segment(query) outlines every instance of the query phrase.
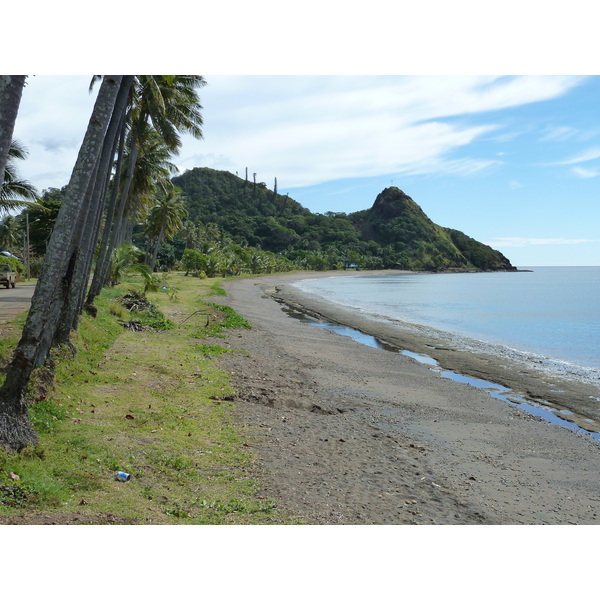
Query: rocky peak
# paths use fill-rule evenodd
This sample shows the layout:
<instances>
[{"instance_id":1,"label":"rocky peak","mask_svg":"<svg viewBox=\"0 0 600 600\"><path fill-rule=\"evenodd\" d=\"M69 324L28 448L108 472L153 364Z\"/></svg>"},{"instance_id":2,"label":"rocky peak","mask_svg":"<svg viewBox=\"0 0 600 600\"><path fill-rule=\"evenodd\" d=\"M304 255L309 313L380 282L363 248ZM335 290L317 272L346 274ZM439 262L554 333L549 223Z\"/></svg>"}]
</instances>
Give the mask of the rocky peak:
<instances>
[{"instance_id":1,"label":"rocky peak","mask_svg":"<svg viewBox=\"0 0 600 600\"><path fill-rule=\"evenodd\" d=\"M413 201L411 197L407 195L397 187L393 186L384 189L377 197L372 207L371 212L379 218L384 219L389 219L403 215L408 211L413 212L422 213L420 207Z\"/></svg>"}]
</instances>

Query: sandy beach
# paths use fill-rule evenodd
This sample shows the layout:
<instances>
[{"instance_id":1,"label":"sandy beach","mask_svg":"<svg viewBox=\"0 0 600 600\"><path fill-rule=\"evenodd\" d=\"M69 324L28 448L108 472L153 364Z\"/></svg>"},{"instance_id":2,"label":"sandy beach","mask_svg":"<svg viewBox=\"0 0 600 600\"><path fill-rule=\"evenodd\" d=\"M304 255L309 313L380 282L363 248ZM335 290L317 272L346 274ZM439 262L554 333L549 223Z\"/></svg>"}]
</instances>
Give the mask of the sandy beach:
<instances>
[{"instance_id":1,"label":"sandy beach","mask_svg":"<svg viewBox=\"0 0 600 600\"><path fill-rule=\"evenodd\" d=\"M361 315L302 294L288 283L301 278L356 274L352 272L290 274L233 280L224 284L228 296L219 299L250 321L252 329L235 331L224 344L233 349L217 360L230 372L237 391L235 398L240 424L246 428L268 496L309 524L596 524L600 513L600 444L587 435L551 424L472 386L445 378L409 356L374 348L289 316L289 307L296 307L373 335L400 348L433 356L444 368L499 383L548 405L556 401L553 390L560 389L561 407L575 403L592 390L575 382L550 380L532 366L511 364L499 358L452 350L421 332L406 333L393 325L364 320ZM572 417L591 428L589 419L600 420L600 414L592 403Z\"/></svg>"}]
</instances>

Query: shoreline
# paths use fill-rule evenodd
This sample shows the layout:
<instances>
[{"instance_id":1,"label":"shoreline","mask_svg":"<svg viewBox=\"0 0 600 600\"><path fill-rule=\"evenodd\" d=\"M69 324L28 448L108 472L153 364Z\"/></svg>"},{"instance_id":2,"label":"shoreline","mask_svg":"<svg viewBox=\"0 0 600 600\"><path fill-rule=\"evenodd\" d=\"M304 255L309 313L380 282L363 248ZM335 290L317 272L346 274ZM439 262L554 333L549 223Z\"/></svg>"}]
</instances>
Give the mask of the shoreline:
<instances>
[{"instance_id":1,"label":"shoreline","mask_svg":"<svg viewBox=\"0 0 600 600\"><path fill-rule=\"evenodd\" d=\"M467 384L440 377L427 366L401 353L384 351L287 316L282 299L357 329L363 327L383 339L395 335L390 331L372 331L374 325L356 322L333 306L300 295L286 284L302 278L355 275L351 272L316 273L304 272L224 281L225 297L219 298L251 323L252 329L237 330L221 343L231 352L222 353L216 361L231 376L238 423L248 436L248 445L264 488L260 491L306 522L312 524L591 524L600 522L600 445L588 435L551 424ZM480 356L471 369L488 374L489 366ZM415 337L416 350L424 341Z\"/></svg>"},{"instance_id":2,"label":"shoreline","mask_svg":"<svg viewBox=\"0 0 600 600\"><path fill-rule=\"evenodd\" d=\"M434 359L442 369L509 388L518 397L525 403L540 407L588 432L596 434L600 433L600 402L593 398L600 398L600 387L579 379L549 373L537 364L535 358L515 357L511 350L497 344L498 352L490 353L480 347L464 348L464 344L457 344L457 335L425 326L388 318L379 318L307 293L289 284L302 279L312 279L320 276L313 273L310 277L296 276L279 285L264 290L276 300L318 319L325 320L348 327L374 337L397 348ZM413 273L409 271L365 271L355 275ZM338 277L335 271L322 275L326 277ZM351 274L345 271L341 276ZM465 335L464 340L470 341Z\"/></svg>"}]
</instances>

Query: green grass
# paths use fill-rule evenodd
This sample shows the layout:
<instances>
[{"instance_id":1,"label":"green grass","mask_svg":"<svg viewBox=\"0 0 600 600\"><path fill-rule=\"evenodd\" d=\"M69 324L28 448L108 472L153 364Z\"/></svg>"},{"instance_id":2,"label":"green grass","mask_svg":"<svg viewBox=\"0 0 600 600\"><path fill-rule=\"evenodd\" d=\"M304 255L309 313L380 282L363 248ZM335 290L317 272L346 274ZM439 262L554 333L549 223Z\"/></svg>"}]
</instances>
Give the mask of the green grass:
<instances>
[{"instance_id":1,"label":"green grass","mask_svg":"<svg viewBox=\"0 0 600 600\"><path fill-rule=\"evenodd\" d=\"M55 430L59 422L65 419L67 414L65 408L52 402L45 400L40 400L30 407L30 419L37 433L48 433Z\"/></svg>"},{"instance_id":2,"label":"green grass","mask_svg":"<svg viewBox=\"0 0 600 600\"><path fill-rule=\"evenodd\" d=\"M150 310L136 313L136 316L140 321L143 326L158 330L164 330L173 329L176 327L175 323L165 317L164 314L159 311L154 310Z\"/></svg>"},{"instance_id":3,"label":"green grass","mask_svg":"<svg viewBox=\"0 0 600 600\"><path fill-rule=\"evenodd\" d=\"M208 337L208 336L225 338L226 336L223 332L232 328L245 329L250 329L251 325L247 320L239 315L230 307L209 302L205 302L206 306L214 308L225 317L221 320L217 320L208 323L202 331L198 332L199 337Z\"/></svg>"},{"instance_id":4,"label":"green grass","mask_svg":"<svg viewBox=\"0 0 600 600\"><path fill-rule=\"evenodd\" d=\"M0 369L3 369L7 365L10 360L12 352L19 340L26 318L26 313L18 316L7 323L2 323L0 330ZM0 385L4 380L4 374L3 370L0 370Z\"/></svg>"},{"instance_id":5,"label":"green grass","mask_svg":"<svg viewBox=\"0 0 600 600\"><path fill-rule=\"evenodd\" d=\"M218 400L234 393L226 373L218 368L210 357L226 350L219 345L198 344L200 330L203 338L250 325L231 309L203 301L218 285L220 281L172 276L178 295L161 292L148 295L166 322L174 324L169 328L132 332L121 327L114 300L136 281L135 277L116 288L106 289L97 300L98 317L81 316L79 329L72 339L78 350L75 356L58 352L54 387L31 408L31 418L39 437L39 445L13 455L0 450L0 515L26 514L33 510L67 518L74 514L101 522L103 515L112 514L119 522L142 524L267 524L295 522L270 500L258 497L260 486L253 456L246 444L246 436L235 419L235 404ZM118 469L132 474L129 482L117 482L114 476ZM3 348L4 359L10 346L8 342ZM20 332L15 328L13 343Z\"/></svg>"},{"instance_id":6,"label":"green grass","mask_svg":"<svg viewBox=\"0 0 600 600\"><path fill-rule=\"evenodd\" d=\"M222 288L222 284L221 281L216 281L210 285L210 289L212 293L212 295L218 295L225 296L226 294L225 290Z\"/></svg>"},{"instance_id":7,"label":"green grass","mask_svg":"<svg viewBox=\"0 0 600 600\"><path fill-rule=\"evenodd\" d=\"M217 345L198 345L194 347L199 351L199 352L205 356L217 356L226 352L229 352L230 350L221 346Z\"/></svg>"}]
</instances>

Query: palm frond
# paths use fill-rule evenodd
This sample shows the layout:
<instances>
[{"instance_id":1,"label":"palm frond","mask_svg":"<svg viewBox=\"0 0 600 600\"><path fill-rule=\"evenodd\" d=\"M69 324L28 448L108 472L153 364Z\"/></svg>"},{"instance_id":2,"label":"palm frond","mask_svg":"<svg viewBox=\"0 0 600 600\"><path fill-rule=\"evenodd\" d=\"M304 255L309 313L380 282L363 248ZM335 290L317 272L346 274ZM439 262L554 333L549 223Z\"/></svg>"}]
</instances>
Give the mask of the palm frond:
<instances>
[{"instance_id":1,"label":"palm frond","mask_svg":"<svg viewBox=\"0 0 600 600\"><path fill-rule=\"evenodd\" d=\"M89 93L91 93L97 82L101 81L103 76L99 75L95 75L91 78L93 79L90 81L89 89Z\"/></svg>"},{"instance_id":2,"label":"palm frond","mask_svg":"<svg viewBox=\"0 0 600 600\"><path fill-rule=\"evenodd\" d=\"M9 148L8 156L9 160L24 160L28 157L29 153L27 149L19 140L13 139Z\"/></svg>"},{"instance_id":3,"label":"palm frond","mask_svg":"<svg viewBox=\"0 0 600 600\"><path fill-rule=\"evenodd\" d=\"M36 188L29 182L19 178L15 160L24 160L28 154L27 149L18 141L13 139L10 146L8 156L8 160L5 167L4 178L0 185L0 213L7 212L11 210L22 208L33 207L40 198Z\"/></svg>"}]
</instances>

